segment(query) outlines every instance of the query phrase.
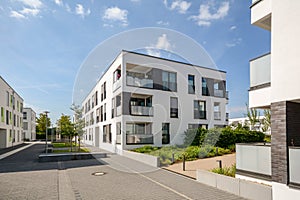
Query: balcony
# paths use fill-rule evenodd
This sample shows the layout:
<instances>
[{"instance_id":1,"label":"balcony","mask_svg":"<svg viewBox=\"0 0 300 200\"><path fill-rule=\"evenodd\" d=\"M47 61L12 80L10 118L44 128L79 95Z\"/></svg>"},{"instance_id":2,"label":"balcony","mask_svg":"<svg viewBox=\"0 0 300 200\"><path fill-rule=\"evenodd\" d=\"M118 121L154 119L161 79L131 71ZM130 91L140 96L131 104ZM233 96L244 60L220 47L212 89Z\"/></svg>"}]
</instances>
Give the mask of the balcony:
<instances>
[{"instance_id":1,"label":"balcony","mask_svg":"<svg viewBox=\"0 0 300 200\"><path fill-rule=\"evenodd\" d=\"M142 78L132 76L128 75L127 74L126 82L127 80L127 85L129 86L140 87L149 88L153 88L153 81L152 79Z\"/></svg>"},{"instance_id":2,"label":"balcony","mask_svg":"<svg viewBox=\"0 0 300 200\"><path fill-rule=\"evenodd\" d=\"M268 143L267 145L261 144L236 144L236 166L237 174L245 175L249 175L250 176L255 175L255 177L260 177L263 179L271 179L271 147Z\"/></svg>"},{"instance_id":3,"label":"balcony","mask_svg":"<svg viewBox=\"0 0 300 200\"><path fill-rule=\"evenodd\" d=\"M121 82L122 82L121 78L119 79L115 82L113 84L113 91L115 91L119 88L121 87Z\"/></svg>"},{"instance_id":4,"label":"balcony","mask_svg":"<svg viewBox=\"0 0 300 200\"><path fill-rule=\"evenodd\" d=\"M214 114L214 120L221 120L221 112L217 111L215 111Z\"/></svg>"},{"instance_id":5,"label":"balcony","mask_svg":"<svg viewBox=\"0 0 300 200\"><path fill-rule=\"evenodd\" d=\"M264 54L266 55L261 56L250 61L250 80L249 101L249 106L251 107L264 108L270 106L271 90L271 54Z\"/></svg>"},{"instance_id":6,"label":"balcony","mask_svg":"<svg viewBox=\"0 0 300 200\"><path fill-rule=\"evenodd\" d=\"M153 107L141 106L132 106L130 107L131 109L131 115L147 116L153 116Z\"/></svg>"},{"instance_id":7,"label":"balcony","mask_svg":"<svg viewBox=\"0 0 300 200\"><path fill-rule=\"evenodd\" d=\"M215 89L214 90L214 96L219 97L224 97L224 91L223 90Z\"/></svg>"},{"instance_id":8,"label":"balcony","mask_svg":"<svg viewBox=\"0 0 300 200\"><path fill-rule=\"evenodd\" d=\"M300 166L300 159L299 161L300 155L300 148L298 147L289 147L289 172L290 184L293 185L299 186L300 184L300 170L299 172Z\"/></svg>"},{"instance_id":9,"label":"balcony","mask_svg":"<svg viewBox=\"0 0 300 200\"><path fill-rule=\"evenodd\" d=\"M126 135L126 144L136 145L141 144L153 144L153 135L151 134L134 134L130 135Z\"/></svg>"},{"instance_id":10,"label":"balcony","mask_svg":"<svg viewBox=\"0 0 300 200\"><path fill-rule=\"evenodd\" d=\"M271 30L271 0L252 0L251 11L251 24L253 24L257 26L267 30Z\"/></svg>"}]
</instances>

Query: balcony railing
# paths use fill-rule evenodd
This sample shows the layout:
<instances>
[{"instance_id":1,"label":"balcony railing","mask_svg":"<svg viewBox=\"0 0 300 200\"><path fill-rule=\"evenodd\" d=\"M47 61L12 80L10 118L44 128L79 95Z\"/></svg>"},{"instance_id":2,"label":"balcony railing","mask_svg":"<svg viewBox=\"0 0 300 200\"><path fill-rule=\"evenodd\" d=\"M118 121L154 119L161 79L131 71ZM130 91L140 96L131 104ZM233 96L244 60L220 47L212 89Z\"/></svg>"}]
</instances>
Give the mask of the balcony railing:
<instances>
[{"instance_id":1,"label":"balcony railing","mask_svg":"<svg viewBox=\"0 0 300 200\"><path fill-rule=\"evenodd\" d=\"M151 79L144 78L140 78L132 76L127 75L127 77L126 81L128 86L142 87L149 88L153 88L153 80Z\"/></svg>"},{"instance_id":2,"label":"balcony railing","mask_svg":"<svg viewBox=\"0 0 300 200\"><path fill-rule=\"evenodd\" d=\"M219 97L224 97L224 90L214 89L214 96Z\"/></svg>"},{"instance_id":3,"label":"balcony railing","mask_svg":"<svg viewBox=\"0 0 300 200\"><path fill-rule=\"evenodd\" d=\"M290 182L291 184L295 184L299 186L300 184L300 170L299 172L300 166L300 159L299 161L300 155L300 147L290 147L289 150L289 172Z\"/></svg>"},{"instance_id":4,"label":"balcony railing","mask_svg":"<svg viewBox=\"0 0 300 200\"><path fill-rule=\"evenodd\" d=\"M123 107L119 106L117 107L116 108L116 116L120 116L122 113L122 108Z\"/></svg>"},{"instance_id":5,"label":"balcony railing","mask_svg":"<svg viewBox=\"0 0 300 200\"><path fill-rule=\"evenodd\" d=\"M217 111L215 111L214 114L214 120L221 120L221 112Z\"/></svg>"},{"instance_id":6,"label":"balcony railing","mask_svg":"<svg viewBox=\"0 0 300 200\"><path fill-rule=\"evenodd\" d=\"M271 178L271 147L268 143L268 145L260 144L236 144L236 165L237 173L241 172L255 174L270 178Z\"/></svg>"},{"instance_id":7,"label":"balcony railing","mask_svg":"<svg viewBox=\"0 0 300 200\"><path fill-rule=\"evenodd\" d=\"M271 78L271 54L267 54L262 56L261 56L250 61L250 91L252 88L252 90L261 88L265 87L270 86Z\"/></svg>"},{"instance_id":8,"label":"balcony railing","mask_svg":"<svg viewBox=\"0 0 300 200\"><path fill-rule=\"evenodd\" d=\"M121 87L121 81L122 83L121 79L122 78L119 79L115 82L113 84L113 91L114 91Z\"/></svg>"},{"instance_id":9,"label":"balcony railing","mask_svg":"<svg viewBox=\"0 0 300 200\"><path fill-rule=\"evenodd\" d=\"M126 135L126 144L153 144L153 135L151 134L134 134L130 135Z\"/></svg>"},{"instance_id":10,"label":"balcony railing","mask_svg":"<svg viewBox=\"0 0 300 200\"><path fill-rule=\"evenodd\" d=\"M153 107L141 106L131 106L131 115L149 116L153 116Z\"/></svg>"},{"instance_id":11,"label":"balcony railing","mask_svg":"<svg viewBox=\"0 0 300 200\"><path fill-rule=\"evenodd\" d=\"M116 137L116 144L121 144L122 136L123 135L117 134Z\"/></svg>"}]
</instances>

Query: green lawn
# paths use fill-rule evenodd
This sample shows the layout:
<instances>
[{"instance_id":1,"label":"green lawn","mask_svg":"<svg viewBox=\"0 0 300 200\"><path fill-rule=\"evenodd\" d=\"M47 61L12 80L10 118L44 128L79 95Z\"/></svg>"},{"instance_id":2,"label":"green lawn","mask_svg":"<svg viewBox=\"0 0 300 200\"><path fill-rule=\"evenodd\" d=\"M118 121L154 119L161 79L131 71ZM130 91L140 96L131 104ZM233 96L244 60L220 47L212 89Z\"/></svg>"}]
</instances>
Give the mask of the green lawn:
<instances>
[{"instance_id":1,"label":"green lawn","mask_svg":"<svg viewBox=\"0 0 300 200\"><path fill-rule=\"evenodd\" d=\"M53 153L70 153L70 151L71 153L71 149L61 150L55 150L55 149L54 147ZM82 148L81 147L80 152L87 152L85 153L90 152L87 148ZM80 151L73 151L72 152L74 152L75 153Z\"/></svg>"},{"instance_id":2,"label":"green lawn","mask_svg":"<svg viewBox=\"0 0 300 200\"><path fill-rule=\"evenodd\" d=\"M64 143L60 142L62 143L57 142L53 142L52 144L54 148L58 148L71 147L71 143ZM73 141L73 147L75 147L75 143ZM78 147L78 142L77 145Z\"/></svg>"}]
</instances>

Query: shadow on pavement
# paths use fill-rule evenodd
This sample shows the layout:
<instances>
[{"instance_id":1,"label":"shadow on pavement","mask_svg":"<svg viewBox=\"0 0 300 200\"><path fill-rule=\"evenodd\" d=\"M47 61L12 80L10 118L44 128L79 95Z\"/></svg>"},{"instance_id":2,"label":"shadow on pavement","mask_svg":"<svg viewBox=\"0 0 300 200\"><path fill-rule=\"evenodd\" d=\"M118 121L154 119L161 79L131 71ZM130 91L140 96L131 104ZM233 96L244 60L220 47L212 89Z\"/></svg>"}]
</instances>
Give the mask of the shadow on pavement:
<instances>
[{"instance_id":1,"label":"shadow on pavement","mask_svg":"<svg viewBox=\"0 0 300 200\"><path fill-rule=\"evenodd\" d=\"M0 161L0 173L17 172L31 171L48 170L59 169L59 170L71 168L75 168L91 166L103 165L104 163L99 162L97 159L79 160L66 161L54 162L48 162L40 163L38 160L38 156L42 153L44 152L45 145L43 144L35 144L35 145L14 154L1 160Z\"/></svg>"}]
</instances>

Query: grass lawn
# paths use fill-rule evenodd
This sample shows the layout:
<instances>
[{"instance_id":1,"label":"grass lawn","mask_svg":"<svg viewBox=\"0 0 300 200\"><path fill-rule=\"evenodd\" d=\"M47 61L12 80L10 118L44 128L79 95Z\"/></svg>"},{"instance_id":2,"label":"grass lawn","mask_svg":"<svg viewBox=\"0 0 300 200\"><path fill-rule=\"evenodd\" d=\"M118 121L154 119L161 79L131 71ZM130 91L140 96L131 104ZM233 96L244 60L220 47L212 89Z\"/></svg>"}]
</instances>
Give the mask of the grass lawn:
<instances>
[{"instance_id":1,"label":"grass lawn","mask_svg":"<svg viewBox=\"0 0 300 200\"><path fill-rule=\"evenodd\" d=\"M71 147L71 143L64 143L60 142L62 143L57 142L53 142L52 144L54 148L58 148ZM73 141L73 147L75 147L75 143ZM77 145L78 147L78 142Z\"/></svg>"},{"instance_id":2,"label":"grass lawn","mask_svg":"<svg viewBox=\"0 0 300 200\"><path fill-rule=\"evenodd\" d=\"M53 153L70 153L70 151L71 153L71 149L61 150L55 150L55 149L54 147ZM90 152L87 148L82 148L80 149L80 153L81 152L85 153ZM79 152L79 151L75 151L73 150L72 152L77 153L75 152Z\"/></svg>"}]
</instances>

